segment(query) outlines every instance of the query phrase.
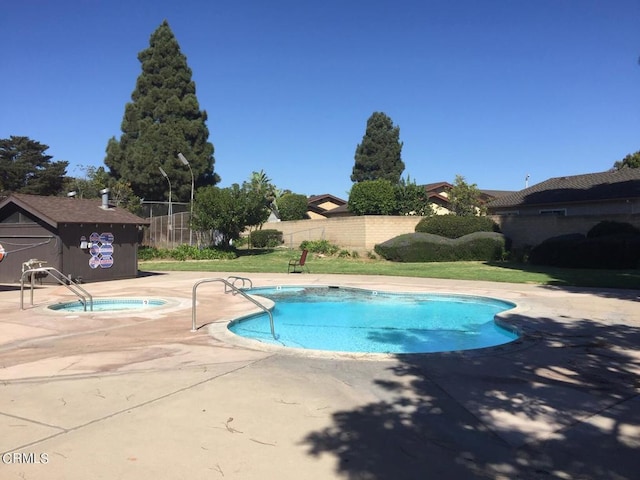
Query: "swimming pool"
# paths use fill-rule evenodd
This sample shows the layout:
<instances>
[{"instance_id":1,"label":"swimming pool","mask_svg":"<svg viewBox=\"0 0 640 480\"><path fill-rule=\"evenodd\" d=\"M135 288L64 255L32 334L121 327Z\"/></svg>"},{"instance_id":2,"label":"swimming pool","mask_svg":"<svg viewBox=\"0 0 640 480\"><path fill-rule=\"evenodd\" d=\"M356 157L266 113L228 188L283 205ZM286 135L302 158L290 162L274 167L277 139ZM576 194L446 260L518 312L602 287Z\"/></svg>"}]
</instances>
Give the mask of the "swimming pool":
<instances>
[{"instance_id":1,"label":"swimming pool","mask_svg":"<svg viewBox=\"0 0 640 480\"><path fill-rule=\"evenodd\" d=\"M163 306L167 304L167 300L153 298L149 299L129 298L103 298L93 300L93 312L106 312L127 310L142 309ZM79 299L75 301L59 303L48 307L50 310L66 312L84 312L85 308L83 304ZM89 305L85 311L90 311Z\"/></svg>"},{"instance_id":2,"label":"swimming pool","mask_svg":"<svg viewBox=\"0 0 640 480\"><path fill-rule=\"evenodd\" d=\"M500 326L493 320L496 314L516 307L513 303L486 297L416 293L401 294L340 287L278 287L278 288L251 288L247 293L271 299L276 303L273 312L276 338L272 338L267 315L263 314L231 322L228 329L235 334L262 342L296 348L350 352L387 353L424 353L476 349L508 343L519 338L515 331Z\"/></svg>"}]
</instances>

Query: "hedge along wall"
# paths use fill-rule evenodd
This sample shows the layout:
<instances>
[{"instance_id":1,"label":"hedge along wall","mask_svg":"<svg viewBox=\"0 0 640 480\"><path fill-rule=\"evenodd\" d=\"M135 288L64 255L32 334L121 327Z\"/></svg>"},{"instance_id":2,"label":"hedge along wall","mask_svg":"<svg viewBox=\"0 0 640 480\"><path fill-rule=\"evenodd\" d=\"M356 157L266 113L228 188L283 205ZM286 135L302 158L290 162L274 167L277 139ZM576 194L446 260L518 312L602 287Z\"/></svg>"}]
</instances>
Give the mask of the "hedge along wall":
<instances>
[{"instance_id":1,"label":"hedge along wall","mask_svg":"<svg viewBox=\"0 0 640 480\"><path fill-rule=\"evenodd\" d=\"M539 215L504 216L498 215L490 216L500 227L503 234L511 240L513 248L520 248L526 246L534 246L549 238L561 235L577 233L585 234L595 225L604 220L628 223L640 228L640 214L629 214L611 215L592 215L551 216Z\"/></svg>"},{"instance_id":2,"label":"hedge along wall","mask_svg":"<svg viewBox=\"0 0 640 480\"><path fill-rule=\"evenodd\" d=\"M283 232L284 245L293 248L297 248L303 240L326 240L348 250L363 252L373 251L374 246L396 236L406 233L413 233L417 224L423 217L417 216L355 216L324 219L272 222L264 224L263 229L275 229Z\"/></svg>"}]
</instances>

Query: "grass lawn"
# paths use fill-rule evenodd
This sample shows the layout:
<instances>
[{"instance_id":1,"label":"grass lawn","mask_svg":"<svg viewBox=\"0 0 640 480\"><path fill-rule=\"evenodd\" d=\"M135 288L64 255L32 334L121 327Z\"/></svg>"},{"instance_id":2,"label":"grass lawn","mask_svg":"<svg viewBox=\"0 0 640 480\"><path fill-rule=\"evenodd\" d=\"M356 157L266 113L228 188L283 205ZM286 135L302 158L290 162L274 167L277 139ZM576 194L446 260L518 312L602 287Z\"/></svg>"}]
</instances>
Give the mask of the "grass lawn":
<instances>
[{"instance_id":1,"label":"grass lawn","mask_svg":"<svg viewBox=\"0 0 640 480\"><path fill-rule=\"evenodd\" d=\"M534 266L504 262L489 263L479 262L396 263L380 259L324 257L309 253L307 263L312 273L380 275L437 278L540 284L545 285L640 289L640 270L616 270L570 269ZM240 250L238 259L229 260L167 261L139 261L139 268L143 271L194 271L213 272L286 273L288 260L299 256L300 252L284 250Z\"/></svg>"}]
</instances>

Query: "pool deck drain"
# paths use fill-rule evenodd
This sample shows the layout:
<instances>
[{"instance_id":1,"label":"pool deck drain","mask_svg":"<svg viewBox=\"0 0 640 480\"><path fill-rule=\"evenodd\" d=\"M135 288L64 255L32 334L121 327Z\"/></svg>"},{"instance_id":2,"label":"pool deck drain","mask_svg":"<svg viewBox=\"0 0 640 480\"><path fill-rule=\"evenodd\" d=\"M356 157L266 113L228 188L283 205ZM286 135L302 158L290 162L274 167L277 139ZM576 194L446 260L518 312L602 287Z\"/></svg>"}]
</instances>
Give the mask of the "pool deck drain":
<instances>
[{"instance_id":1,"label":"pool deck drain","mask_svg":"<svg viewBox=\"0 0 640 480\"><path fill-rule=\"evenodd\" d=\"M328 355L321 358L257 350L212 338L205 327L191 334L191 288L198 279L226 275L197 272L174 272L126 280L87 284L86 289L106 297L139 296L182 299L178 308L96 315L60 316L44 312L46 304L74 300L63 287L47 286L34 291L35 307L19 310L19 285L0 285L0 478L84 479L88 478L157 479L189 478L280 479L540 478L627 479L636 478L640 433L640 292L407 278L324 275L237 274L251 278L256 286L299 284L342 285L392 291L427 291L496 297L518 303L518 309L507 313L504 319L525 329L528 338L515 347L498 347L471 355L444 354L406 355L371 362ZM239 296L224 295L219 284L199 290L198 323L222 323L255 308Z\"/></svg>"}]
</instances>

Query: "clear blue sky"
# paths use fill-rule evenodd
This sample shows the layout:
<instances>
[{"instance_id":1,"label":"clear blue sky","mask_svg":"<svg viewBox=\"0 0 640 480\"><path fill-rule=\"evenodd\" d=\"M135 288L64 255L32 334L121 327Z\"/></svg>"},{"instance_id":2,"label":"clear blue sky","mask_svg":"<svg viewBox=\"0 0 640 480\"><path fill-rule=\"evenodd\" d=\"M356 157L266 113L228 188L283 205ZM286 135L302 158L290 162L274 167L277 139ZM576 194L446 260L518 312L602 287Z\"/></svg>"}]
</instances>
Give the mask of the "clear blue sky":
<instances>
[{"instance_id":1,"label":"clear blue sky","mask_svg":"<svg viewBox=\"0 0 640 480\"><path fill-rule=\"evenodd\" d=\"M209 113L210 141L215 145L215 169L225 186L247 180L252 171L264 170L278 187L307 195L325 193L347 198L356 147L365 132L366 121L374 111L383 111L399 126L405 172L419 183L453 181L457 173L484 189L521 190L529 173L531 185L555 176L604 171L626 155L640 150L640 0L411 0L320 0L169 1L165 0L5 0L0 17L2 64L0 78L0 137L27 136L49 146L48 155L71 162L67 174L83 177L82 165L102 166L109 137L119 137L122 117L140 71L137 53L148 47L150 34L167 18L192 71L201 108Z\"/></svg>"}]
</instances>

